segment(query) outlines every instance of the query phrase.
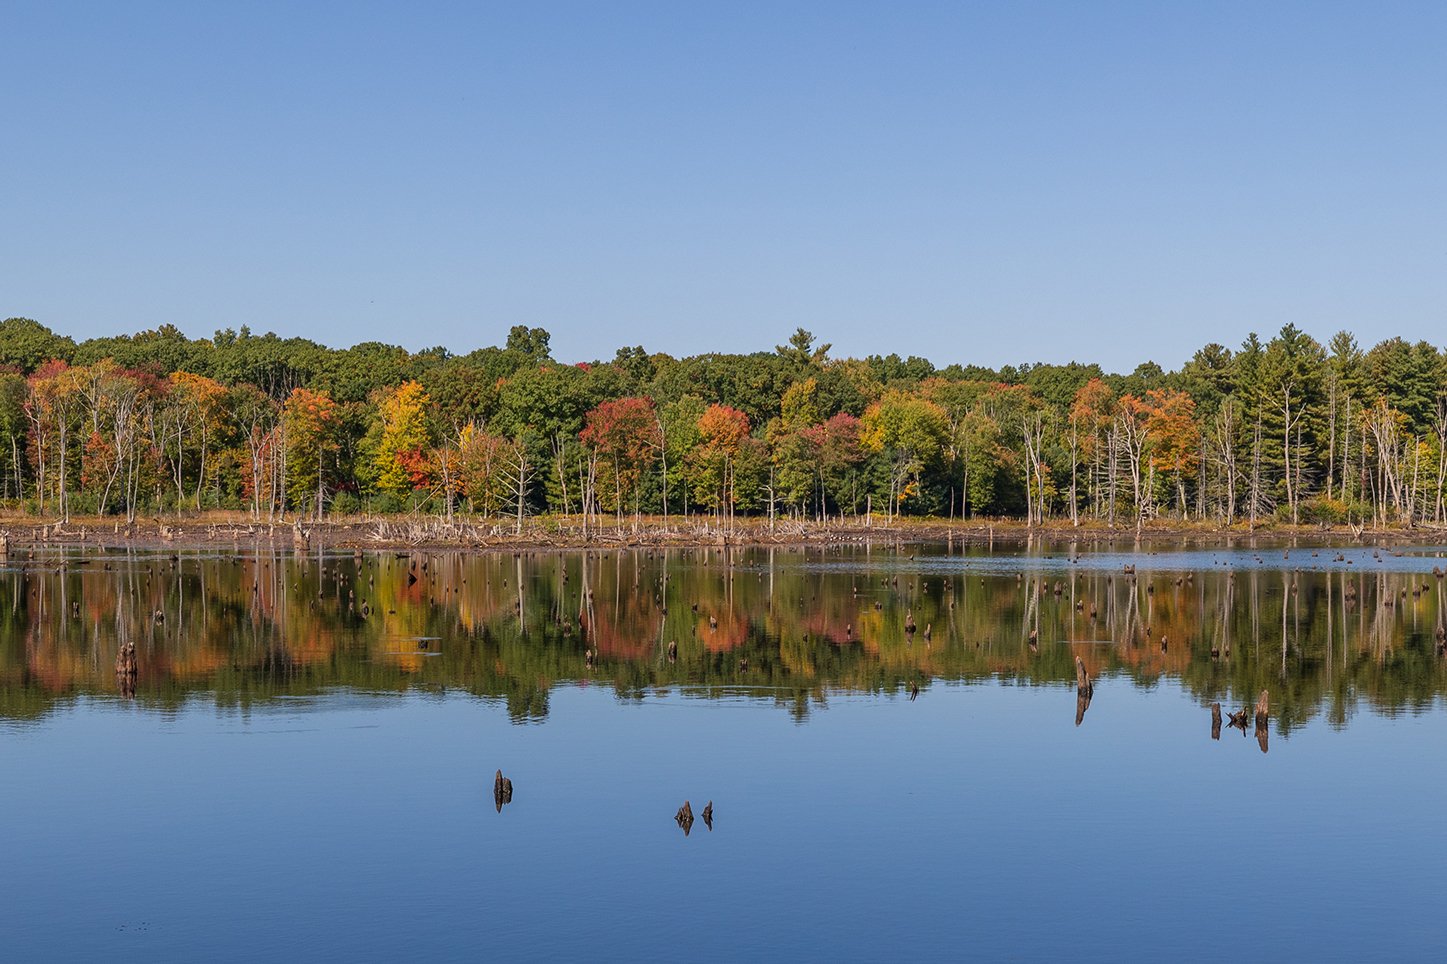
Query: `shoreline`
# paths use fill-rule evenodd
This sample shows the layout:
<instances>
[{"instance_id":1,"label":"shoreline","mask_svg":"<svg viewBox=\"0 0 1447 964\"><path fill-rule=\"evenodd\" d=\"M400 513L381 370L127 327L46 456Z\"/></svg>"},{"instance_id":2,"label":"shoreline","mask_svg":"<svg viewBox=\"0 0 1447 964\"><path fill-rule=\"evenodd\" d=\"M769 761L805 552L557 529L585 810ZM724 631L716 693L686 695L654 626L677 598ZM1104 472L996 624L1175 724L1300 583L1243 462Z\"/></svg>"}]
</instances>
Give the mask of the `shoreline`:
<instances>
[{"instance_id":1,"label":"shoreline","mask_svg":"<svg viewBox=\"0 0 1447 964\"><path fill-rule=\"evenodd\" d=\"M1019 544L1039 539L1051 542L1140 543L1179 540L1221 544L1262 539L1323 544L1345 542L1365 544L1447 541L1447 530L1423 527L1364 530L1346 526L1259 525L1255 528L1174 522L1111 528L1094 522L1075 526L1065 519L1027 527L1022 520L955 521L928 519L887 522L877 519L828 523L748 518L721 527L709 519L650 518L585 526L580 517L543 517L524 521L520 534L513 520L448 521L427 517L362 517L316 521L257 521L235 514L140 519L128 524L111 517L74 518L67 522L14 516L0 519L0 553L37 548L203 549L259 543L305 550L387 551L425 549L479 553L510 551L575 551L591 549L676 549L831 546L862 544Z\"/></svg>"}]
</instances>

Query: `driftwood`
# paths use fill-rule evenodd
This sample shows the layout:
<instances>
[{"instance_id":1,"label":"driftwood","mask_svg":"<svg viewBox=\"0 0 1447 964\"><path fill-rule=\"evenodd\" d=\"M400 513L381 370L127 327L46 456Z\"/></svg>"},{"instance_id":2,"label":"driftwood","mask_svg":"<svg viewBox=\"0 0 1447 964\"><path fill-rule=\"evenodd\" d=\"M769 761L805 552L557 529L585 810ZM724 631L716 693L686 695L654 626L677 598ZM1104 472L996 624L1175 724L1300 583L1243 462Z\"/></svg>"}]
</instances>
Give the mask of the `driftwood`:
<instances>
[{"instance_id":1,"label":"driftwood","mask_svg":"<svg viewBox=\"0 0 1447 964\"><path fill-rule=\"evenodd\" d=\"M1212 711L1212 717L1211 738L1214 740L1219 740L1222 726L1222 716L1220 702L1213 702L1211 709Z\"/></svg>"}]
</instances>

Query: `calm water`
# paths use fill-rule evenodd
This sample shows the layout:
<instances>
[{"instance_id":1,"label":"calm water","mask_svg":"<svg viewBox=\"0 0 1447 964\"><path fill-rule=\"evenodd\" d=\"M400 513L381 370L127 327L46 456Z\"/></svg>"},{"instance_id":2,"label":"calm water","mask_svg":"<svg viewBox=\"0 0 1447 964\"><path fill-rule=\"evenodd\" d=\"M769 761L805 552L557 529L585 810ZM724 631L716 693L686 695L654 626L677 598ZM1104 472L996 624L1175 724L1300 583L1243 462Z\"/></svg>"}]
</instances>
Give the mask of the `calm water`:
<instances>
[{"instance_id":1,"label":"calm water","mask_svg":"<svg viewBox=\"0 0 1447 964\"><path fill-rule=\"evenodd\" d=\"M1265 543L1234 547L1107 545L469 556L440 553L302 556L244 546L228 554L14 554L0 573L0 771L5 777L0 953L7 959L572 958L631 960L806 959L1439 959L1447 950L1442 894L1446 657L1438 655L1437 631L1447 617L1446 549L1284 547ZM1211 732L1210 702L1234 709L1271 691L1270 728ZM1099 682L1078 726L1073 660L1079 655ZM672 816L685 799L716 812L685 835ZM492 782L499 767L514 781L514 799L498 812ZM114 672L119 647L135 645L135 682Z\"/></svg>"}]
</instances>

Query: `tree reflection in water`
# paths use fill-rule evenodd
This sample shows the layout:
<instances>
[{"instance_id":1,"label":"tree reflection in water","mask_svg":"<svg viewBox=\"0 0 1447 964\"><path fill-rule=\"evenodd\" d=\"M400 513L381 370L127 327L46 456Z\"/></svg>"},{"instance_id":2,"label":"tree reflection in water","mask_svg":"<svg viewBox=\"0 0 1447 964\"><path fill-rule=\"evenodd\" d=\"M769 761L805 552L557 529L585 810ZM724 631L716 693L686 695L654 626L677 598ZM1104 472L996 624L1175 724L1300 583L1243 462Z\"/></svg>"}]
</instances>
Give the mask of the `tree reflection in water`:
<instances>
[{"instance_id":1,"label":"tree reflection in water","mask_svg":"<svg viewBox=\"0 0 1447 964\"><path fill-rule=\"evenodd\" d=\"M1394 567L1358 548L1292 555L1301 568L1269 567L1257 551L1199 552L1192 568L1148 550L1125 556L1093 556L1087 547L961 550L957 547L649 550L475 555L451 552L309 554L242 546L229 555L126 552L13 556L0 579L0 717L33 719L78 696L132 697L139 706L166 710L198 696L241 710L258 701L345 687L368 691L461 690L504 703L515 722L544 720L554 686L605 684L626 702L663 688L691 697L769 699L801 720L836 692L914 697L922 682L997 679L1064 687L1077 680L1077 659L1091 680L1124 679L1144 687L1171 676L1202 701L1240 705L1269 688L1277 730L1287 732L1318 713L1343 726L1360 703L1387 714L1422 710L1447 689L1443 580L1431 571L1429 554ZM1076 722L1083 720L1090 693L1078 694Z\"/></svg>"}]
</instances>

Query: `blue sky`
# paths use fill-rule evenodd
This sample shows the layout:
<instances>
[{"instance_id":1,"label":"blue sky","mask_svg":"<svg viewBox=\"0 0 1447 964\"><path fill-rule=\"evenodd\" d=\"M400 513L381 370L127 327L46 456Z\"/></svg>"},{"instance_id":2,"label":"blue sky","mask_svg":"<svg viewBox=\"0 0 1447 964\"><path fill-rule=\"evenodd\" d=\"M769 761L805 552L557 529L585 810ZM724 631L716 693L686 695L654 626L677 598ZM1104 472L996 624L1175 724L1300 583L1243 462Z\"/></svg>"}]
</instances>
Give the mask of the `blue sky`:
<instances>
[{"instance_id":1,"label":"blue sky","mask_svg":"<svg viewBox=\"0 0 1447 964\"><path fill-rule=\"evenodd\" d=\"M340 346L370 339L463 352L500 341L513 323L547 327L559 359L606 357L624 343L677 354L769 349L801 324L835 345L835 354L920 353L940 364L1083 360L1125 370L1148 358L1174 368L1207 340L1232 345L1291 321L1322 339L1345 326L1367 345L1394 334L1443 342L1447 273L1447 8L1439 3L794 3L374 4L10 3L0 8L0 316L26 315L79 338L175 324L194 336L243 324Z\"/></svg>"}]
</instances>

